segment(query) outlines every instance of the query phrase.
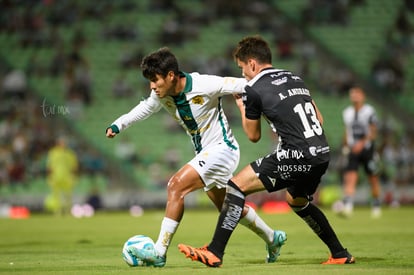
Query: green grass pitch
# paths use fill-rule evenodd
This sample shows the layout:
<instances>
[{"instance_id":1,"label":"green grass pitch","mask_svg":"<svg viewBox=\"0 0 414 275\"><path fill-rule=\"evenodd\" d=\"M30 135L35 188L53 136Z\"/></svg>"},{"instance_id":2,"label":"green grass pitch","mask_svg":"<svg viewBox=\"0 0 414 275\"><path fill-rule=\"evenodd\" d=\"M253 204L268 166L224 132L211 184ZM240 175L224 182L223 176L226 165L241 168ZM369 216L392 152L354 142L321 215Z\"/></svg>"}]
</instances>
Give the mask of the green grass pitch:
<instances>
[{"instance_id":1,"label":"green grass pitch","mask_svg":"<svg viewBox=\"0 0 414 275\"><path fill-rule=\"evenodd\" d=\"M274 228L285 230L289 237L277 262L273 264L264 264L265 255L264 242L244 227L239 225L229 242L222 267L217 269L208 268L201 264L184 258L177 248L178 242L199 246L206 244L212 236L218 214L212 210L187 210L177 233L168 252L167 264L164 268L144 267L131 268L124 263L121 256L121 248L127 238L136 234L144 234L156 239L164 211L148 210L140 217L132 217L126 212L99 212L92 218L57 217L41 214L33 214L30 218L21 220L7 219L0 219L0 274L121 274L256 274L400 274L414 274L414 208L404 207L399 209L384 209L382 218L375 220L370 219L368 208L358 208L351 219L343 219L334 215L330 210L326 210L327 215L344 245L356 258L357 263L353 265L329 266L320 265L328 256L328 250L302 221L294 213L278 214L266 214L259 212L264 219Z\"/></svg>"}]
</instances>

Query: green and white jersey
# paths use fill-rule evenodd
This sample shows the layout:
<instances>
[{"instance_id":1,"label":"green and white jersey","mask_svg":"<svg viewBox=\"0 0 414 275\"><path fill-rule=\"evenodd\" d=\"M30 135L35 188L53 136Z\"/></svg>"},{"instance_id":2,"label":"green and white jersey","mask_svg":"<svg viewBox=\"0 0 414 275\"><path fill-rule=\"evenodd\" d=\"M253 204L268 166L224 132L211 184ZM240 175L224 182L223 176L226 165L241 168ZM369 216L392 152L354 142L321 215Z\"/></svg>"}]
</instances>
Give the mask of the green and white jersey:
<instances>
[{"instance_id":1,"label":"green and white jersey","mask_svg":"<svg viewBox=\"0 0 414 275\"><path fill-rule=\"evenodd\" d=\"M135 107L130 112L123 115L112 123L121 131L127 128L133 123L147 118L158 111L163 108L183 127L191 138L196 154L209 146L224 143L233 149L238 149L238 144L229 126L228 121L222 108L221 98L225 95L232 94L243 93L246 82L245 78L223 77L212 75L204 75L194 72L189 74L183 73L183 77L186 77L186 85L183 91L177 96L168 96L161 99L152 90L149 97L143 100Z\"/></svg>"}]
</instances>

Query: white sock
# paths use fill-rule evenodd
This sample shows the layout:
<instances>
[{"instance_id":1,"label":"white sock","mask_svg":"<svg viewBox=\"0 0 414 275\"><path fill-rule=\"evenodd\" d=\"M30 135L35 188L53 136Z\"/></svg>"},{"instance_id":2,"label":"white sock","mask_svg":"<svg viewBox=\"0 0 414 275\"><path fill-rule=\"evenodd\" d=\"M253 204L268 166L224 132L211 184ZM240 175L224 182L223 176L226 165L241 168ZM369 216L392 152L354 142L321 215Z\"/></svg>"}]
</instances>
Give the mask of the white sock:
<instances>
[{"instance_id":1,"label":"white sock","mask_svg":"<svg viewBox=\"0 0 414 275\"><path fill-rule=\"evenodd\" d=\"M158 253L161 256L165 256L167 252L169 246L174 234L178 228L179 222L176 221L166 217L164 217L162 223L161 222L161 227L158 239L155 244L155 249Z\"/></svg>"},{"instance_id":2,"label":"white sock","mask_svg":"<svg viewBox=\"0 0 414 275\"><path fill-rule=\"evenodd\" d=\"M274 234L274 230L271 228L259 217L254 209L248 206L249 210L245 217L242 218L239 223L245 226L254 232L267 243L271 243L273 242Z\"/></svg>"},{"instance_id":3,"label":"white sock","mask_svg":"<svg viewBox=\"0 0 414 275\"><path fill-rule=\"evenodd\" d=\"M347 197L344 201L344 212L348 214L349 214L353 212L354 204L353 197Z\"/></svg>"}]
</instances>

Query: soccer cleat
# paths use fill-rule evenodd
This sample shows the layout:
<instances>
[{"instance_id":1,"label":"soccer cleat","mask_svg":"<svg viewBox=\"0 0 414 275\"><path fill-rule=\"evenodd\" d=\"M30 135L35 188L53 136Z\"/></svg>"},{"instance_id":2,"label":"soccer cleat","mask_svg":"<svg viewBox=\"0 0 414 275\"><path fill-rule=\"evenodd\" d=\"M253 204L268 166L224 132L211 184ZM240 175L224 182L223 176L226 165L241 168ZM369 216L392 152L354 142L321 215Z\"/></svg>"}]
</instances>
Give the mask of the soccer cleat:
<instances>
[{"instance_id":1,"label":"soccer cleat","mask_svg":"<svg viewBox=\"0 0 414 275\"><path fill-rule=\"evenodd\" d=\"M347 256L346 257L338 258L333 258L331 255L328 260L322 263L322 264L326 265L339 264L353 264L355 263L355 259L349 252L345 252L347 253Z\"/></svg>"},{"instance_id":2,"label":"soccer cleat","mask_svg":"<svg viewBox=\"0 0 414 275\"><path fill-rule=\"evenodd\" d=\"M201 248L195 248L188 245L183 244L179 244L178 247L180 252L181 252L188 258L199 261L209 267L220 267L222 264L222 260L215 255L210 251L208 250L207 245Z\"/></svg>"},{"instance_id":3,"label":"soccer cleat","mask_svg":"<svg viewBox=\"0 0 414 275\"><path fill-rule=\"evenodd\" d=\"M280 254L280 252L282 245L284 245L287 239L287 234L283 231L275 230L274 233L274 238L272 244L267 244L266 247L268 254L266 260L267 263L271 263L276 262L277 259Z\"/></svg>"},{"instance_id":4,"label":"soccer cleat","mask_svg":"<svg viewBox=\"0 0 414 275\"><path fill-rule=\"evenodd\" d=\"M166 256L160 256L155 249L148 250L142 249L138 249L134 247L130 247L129 249L132 254L143 261L148 265L151 265L155 267L164 267L166 263Z\"/></svg>"}]
</instances>

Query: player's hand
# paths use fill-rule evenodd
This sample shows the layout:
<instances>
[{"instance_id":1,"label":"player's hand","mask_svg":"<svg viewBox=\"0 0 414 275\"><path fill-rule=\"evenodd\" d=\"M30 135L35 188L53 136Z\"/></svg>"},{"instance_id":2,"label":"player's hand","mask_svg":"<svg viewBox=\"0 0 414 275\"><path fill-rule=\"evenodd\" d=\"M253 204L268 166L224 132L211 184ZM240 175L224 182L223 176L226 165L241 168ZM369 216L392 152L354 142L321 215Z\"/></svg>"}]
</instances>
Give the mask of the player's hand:
<instances>
[{"instance_id":1,"label":"player's hand","mask_svg":"<svg viewBox=\"0 0 414 275\"><path fill-rule=\"evenodd\" d=\"M107 128L106 133L106 137L110 138L114 138L116 135L117 134L113 132L111 128Z\"/></svg>"},{"instance_id":2,"label":"player's hand","mask_svg":"<svg viewBox=\"0 0 414 275\"><path fill-rule=\"evenodd\" d=\"M244 108L244 102L243 104L242 94L233 94L234 100L235 98L236 105L240 108Z\"/></svg>"},{"instance_id":3,"label":"player's hand","mask_svg":"<svg viewBox=\"0 0 414 275\"><path fill-rule=\"evenodd\" d=\"M352 151L353 154L358 154L363 150L365 146L365 141L363 140L361 140L357 142L353 145L351 152Z\"/></svg>"}]
</instances>

